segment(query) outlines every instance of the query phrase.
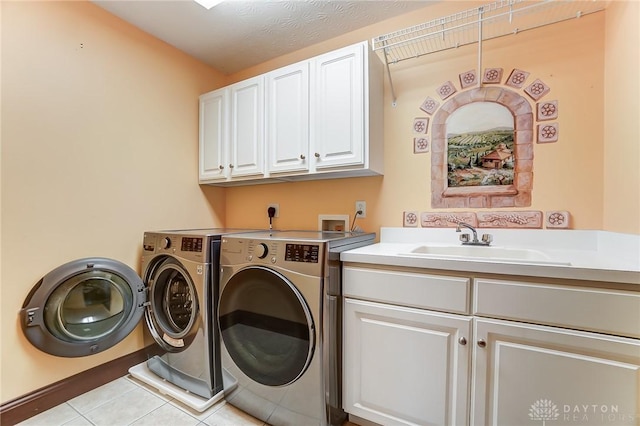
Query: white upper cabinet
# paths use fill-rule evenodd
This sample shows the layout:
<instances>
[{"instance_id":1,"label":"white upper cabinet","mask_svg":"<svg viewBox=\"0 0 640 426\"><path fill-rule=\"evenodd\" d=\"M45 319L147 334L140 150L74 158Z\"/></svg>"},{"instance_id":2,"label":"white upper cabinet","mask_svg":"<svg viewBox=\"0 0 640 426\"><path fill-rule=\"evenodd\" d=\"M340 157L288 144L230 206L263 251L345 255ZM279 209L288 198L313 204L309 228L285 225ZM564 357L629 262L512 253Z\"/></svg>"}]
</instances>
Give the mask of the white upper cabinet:
<instances>
[{"instance_id":1,"label":"white upper cabinet","mask_svg":"<svg viewBox=\"0 0 640 426\"><path fill-rule=\"evenodd\" d=\"M235 178L258 177L264 176L264 88L263 77L259 76L200 96L199 161L199 182L204 183L223 183Z\"/></svg>"},{"instance_id":2,"label":"white upper cabinet","mask_svg":"<svg viewBox=\"0 0 640 426\"><path fill-rule=\"evenodd\" d=\"M309 62L305 61L276 70L266 75L267 106L266 110L267 132L266 143L268 155L268 170L272 173L298 171L307 171L309 167Z\"/></svg>"},{"instance_id":3,"label":"white upper cabinet","mask_svg":"<svg viewBox=\"0 0 640 426\"><path fill-rule=\"evenodd\" d=\"M314 62L314 84L312 134L312 143L317 169L340 166L360 165L364 164L364 142L365 116L364 88L365 82L364 55L365 45L360 44L319 56Z\"/></svg>"},{"instance_id":4,"label":"white upper cabinet","mask_svg":"<svg viewBox=\"0 0 640 426\"><path fill-rule=\"evenodd\" d=\"M203 100L220 91L201 96L200 131L200 183L231 185L261 183L268 178L271 182L383 174L383 166L383 69L379 58L370 50L367 42L362 42L240 82L223 89L230 99L220 104L221 111L216 115ZM218 134L210 134L217 129Z\"/></svg>"},{"instance_id":5,"label":"white upper cabinet","mask_svg":"<svg viewBox=\"0 0 640 426\"><path fill-rule=\"evenodd\" d=\"M383 173L383 68L379 58L371 51L367 42L362 42L317 57L312 60L311 89L311 120L310 145L313 156L312 170L318 178L326 173L329 177L377 175Z\"/></svg>"},{"instance_id":6,"label":"white upper cabinet","mask_svg":"<svg viewBox=\"0 0 640 426\"><path fill-rule=\"evenodd\" d=\"M226 115L228 112L228 91L225 89L220 89L200 96L200 106L199 110L200 114L199 143L199 181L226 180L228 169L227 149L228 131L227 119Z\"/></svg>"},{"instance_id":7,"label":"white upper cabinet","mask_svg":"<svg viewBox=\"0 0 640 426\"><path fill-rule=\"evenodd\" d=\"M264 162L263 158L264 146L264 78L260 76L237 83L229 87L230 95L230 117L231 121L230 134L230 149L231 155L229 167L231 177L243 176L264 175Z\"/></svg>"}]
</instances>

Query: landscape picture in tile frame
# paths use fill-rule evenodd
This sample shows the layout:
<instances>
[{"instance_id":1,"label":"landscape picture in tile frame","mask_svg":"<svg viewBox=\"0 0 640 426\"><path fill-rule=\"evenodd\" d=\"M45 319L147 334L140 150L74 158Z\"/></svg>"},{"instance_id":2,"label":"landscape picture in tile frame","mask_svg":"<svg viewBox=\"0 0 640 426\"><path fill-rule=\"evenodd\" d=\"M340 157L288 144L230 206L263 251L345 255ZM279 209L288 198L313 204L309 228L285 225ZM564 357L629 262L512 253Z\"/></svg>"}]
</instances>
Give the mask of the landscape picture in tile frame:
<instances>
[{"instance_id":1,"label":"landscape picture in tile frame","mask_svg":"<svg viewBox=\"0 0 640 426\"><path fill-rule=\"evenodd\" d=\"M515 163L514 148L514 121L511 112L505 107L496 103L488 102L474 102L463 106L454 111L447 121L447 179L449 188L455 187L512 185L514 181L514 167Z\"/></svg>"}]
</instances>

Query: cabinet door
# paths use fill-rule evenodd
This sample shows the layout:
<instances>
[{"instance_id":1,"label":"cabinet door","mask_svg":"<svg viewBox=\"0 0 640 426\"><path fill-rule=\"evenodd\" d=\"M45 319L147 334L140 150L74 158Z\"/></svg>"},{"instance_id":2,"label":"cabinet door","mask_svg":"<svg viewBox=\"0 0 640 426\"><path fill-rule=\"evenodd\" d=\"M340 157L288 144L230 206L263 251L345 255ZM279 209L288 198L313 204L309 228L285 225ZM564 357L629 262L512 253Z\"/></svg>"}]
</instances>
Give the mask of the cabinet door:
<instances>
[{"instance_id":1,"label":"cabinet door","mask_svg":"<svg viewBox=\"0 0 640 426\"><path fill-rule=\"evenodd\" d=\"M271 173L309 170L309 62L307 61L279 69L268 74L266 78L267 94L267 124L267 141L268 169Z\"/></svg>"},{"instance_id":2,"label":"cabinet door","mask_svg":"<svg viewBox=\"0 0 640 426\"><path fill-rule=\"evenodd\" d=\"M470 338L471 319L463 316L444 314L346 298L345 302L344 323L344 409L354 415L383 425L468 425L468 401L470 352L467 342Z\"/></svg>"},{"instance_id":3,"label":"cabinet door","mask_svg":"<svg viewBox=\"0 0 640 426\"><path fill-rule=\"evenodd\" d=\"M264 131L264 77L260 76L229 86L231 123L230 134L230 142L231 156L229 165L231 177L263 174L264 170L263 155Z\"/></svg>"},{"instance_id":4,"label":"cabinet door","mask_svg":"<svg viewBox=\"0 0 640 426\"><path fill-rule=\"evenodd\" d=\"M228 169L226 166L228 162L227 156L228 129L227 122L228 118L227 114L228 110L228 93L226 89L221 89L200 96L199 101L200 105L199 110L200 117L199 124L199 181L222 180L226 179Z\"/></svg>"},{"instance_id":5,"label":"cabinet door","mask_svg":"<svg viewBox=\"0 0 640 426\"><path fill-rule=\"evenodd\" d=\"M314 83L312 119L312 143L316 170L336 167L360 165L364 164L365 92L365 79L364 54L365 44L356 44L315 58L313 79Z\"/></svg>"},{"instance_id":6,"label":"cabinet door","mask_svg":"<svg viewBox=\"0 0 640 426\"><path fill-rule=\"evenodd\" d=\"M640 340L506 321L477 319L475 323L474 363L475 368L472 396L473 409L471 423L475 425L512 425L537 424L570 425L605 424L609 425L636 424L640 407Z\"/></svg>"}]
</instances>

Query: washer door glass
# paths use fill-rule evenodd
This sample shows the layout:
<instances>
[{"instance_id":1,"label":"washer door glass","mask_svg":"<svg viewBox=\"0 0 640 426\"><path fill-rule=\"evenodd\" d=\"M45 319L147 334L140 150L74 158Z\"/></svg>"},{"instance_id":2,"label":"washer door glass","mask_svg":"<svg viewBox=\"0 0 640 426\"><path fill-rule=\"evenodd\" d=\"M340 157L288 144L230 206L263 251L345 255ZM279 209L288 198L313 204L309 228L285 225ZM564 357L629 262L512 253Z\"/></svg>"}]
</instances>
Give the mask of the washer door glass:
<instances>
[{"instance_id":1,"label":"washer door glass","mask_svg":"<svg viewBox=\"0 0 640 426\"><path fill-rule=\"evenodd\" d=\"M53 292L45 304L44 317L46 327L57 337L70 342L95 340L109 334L119 327L133 303L133 296L131 288L122 277L103 270L90 270L71 277L60 284Z\"/></svg>"},{"instance_id":2,"label":"washer door glass","mask_svg":"<svg viewBox=\"0 0 640 426\"><path fill-rule=\"evenodd\" d=\"M146 295L143 283L134 270L122 263L111 259L99 258L86 258L72 261L58 267L46 274L36 285L27 297L20 312L23 332L30 342L39 349L53 355L68 357L76 357L89 355L100 352L113 346L122 340L136 327L143 315Z\"/></svg>"},{"instance_id":3,"label":"washer door glass","mask_svg":"<svg viewBox=\"0 0 640 426\"><path fill-rule=\"evenodd\" d=\"M198 294L190 275L176 258L166 257L156 265L150 273L147 282L149 289L149 298L150 304L149 308L145 313L147 322L154 338L166 351L178 352L187 348L195 337L200 324L200 316Z\"/></svg>"},{"instance_id":4,"label":"washer door glass","mask_svg":"<svg viewBox=\"0 0 640 426\"><path fill-rule=\"evenodd\" d=\"M315 328L310 311L303 297L295 286L282 275L270 269L261 267L252 267L240 271L231 277L222 290L219 305L219 324L224 345L236 365L250 378L262 384L272 386L280 386L292 383L302 375L310 364L315 349Z\"/></svg>"}]
</instances>

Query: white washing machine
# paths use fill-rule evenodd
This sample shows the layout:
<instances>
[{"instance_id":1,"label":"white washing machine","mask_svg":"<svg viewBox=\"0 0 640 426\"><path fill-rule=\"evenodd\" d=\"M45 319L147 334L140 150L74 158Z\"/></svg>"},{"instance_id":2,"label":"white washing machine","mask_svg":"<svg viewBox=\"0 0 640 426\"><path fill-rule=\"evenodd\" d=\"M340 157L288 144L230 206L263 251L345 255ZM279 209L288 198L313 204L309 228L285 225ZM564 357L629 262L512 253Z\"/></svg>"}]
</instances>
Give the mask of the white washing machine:
<instances>
[{"instance_id":1,"label":"white washing machine","mask_svg":"<svg viewBox=\"0 0 640 426\"><path fill-rule=\"evenodd\" d=\"M227 402L272 425L341 425L346 417L342 407L341 389L342 363L341 339L342 325L341 271L340 252L374 243L375 234L357 234L333 232L298 231L268 231L237 235L223 236L220 263L221 270L218 314L221 339L221 363L223 371L225 398Z\"/></svg>"},{"instance_id":2,"label":"white washing machine","mask_svg":"<svg viewBox=\"0 0 640 426\"><path fill-rule=\"evenodd\" d=\"M141 278L127 265L112 259L95 257L75 260L60 266L45 275L30 292L20 312L23 332L32 344L47 353L64 357L77 357L95 354L110 348L126 337L137 325L144 315L147 326L157 345L155 352L160 354L149 358L145 367L159 377L208 401L222 398L222 383L219 356L218 331L214 309L217 303L220 241L222 235L243 230L213 229L197 229L176 231L146 232L143 241Z\"/></svg>"}]
</instances>

